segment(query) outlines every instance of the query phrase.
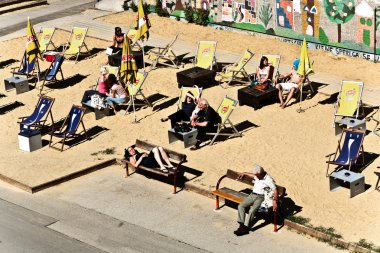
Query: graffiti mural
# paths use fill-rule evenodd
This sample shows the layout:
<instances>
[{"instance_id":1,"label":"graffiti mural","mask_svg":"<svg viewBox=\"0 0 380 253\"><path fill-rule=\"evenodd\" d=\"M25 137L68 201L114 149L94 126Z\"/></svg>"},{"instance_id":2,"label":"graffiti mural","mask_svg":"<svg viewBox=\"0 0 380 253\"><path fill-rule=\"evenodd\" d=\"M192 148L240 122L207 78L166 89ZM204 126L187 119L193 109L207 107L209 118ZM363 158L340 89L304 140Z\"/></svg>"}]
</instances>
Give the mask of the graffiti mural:
<instances>
[{"instance_id":1,"label":"graffiti mural","mask_svg":"<svg viewBox=\"0 0 380 253\"><path fill-rule=\"evenodd\" d=\"M233 28L244 29L248 31L264 33L289 39L302 40L305 36L308 41L324 45L337 47L369 53L380 54L380 32L376 32L380 26L380 7L377 1L373 0L162 0L162 5L173 15L177 15L183 17L183 11L187 5L197 8L206 9L210 11L209 18L210 22L215 25L219 24Z\"/></svg>"}]
</instances>

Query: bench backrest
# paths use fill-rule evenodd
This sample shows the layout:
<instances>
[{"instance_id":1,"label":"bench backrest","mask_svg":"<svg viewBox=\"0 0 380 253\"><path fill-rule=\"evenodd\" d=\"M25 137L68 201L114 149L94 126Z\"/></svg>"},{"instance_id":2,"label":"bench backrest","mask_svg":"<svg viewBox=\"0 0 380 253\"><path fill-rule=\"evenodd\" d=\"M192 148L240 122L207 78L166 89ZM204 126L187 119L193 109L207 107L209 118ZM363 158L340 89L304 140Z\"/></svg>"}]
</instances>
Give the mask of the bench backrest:
<instances>
[{"instance_id":1,"label":"bench backrest","mask_svg":"<svg viewBox=\"0 0 380 253\"><path fill-rule=\"evenodd\" d=\"M243 183L247 184L251 186L253 186L253 181L252 183L253 177L249 176L245 176L241 179L237 179L240 173L232 170L228 169L226 175L229 178ZM285 196L286 194L286 188L278 185L275 186L277 186L278 196L281 198Z\"/></svg>"},{"instance_id":2,"label":"bench backrest","mask_svg":"<svg viewBox=\"0 0 380 253\"><path fill-rule=\"evenodd\" d=\"M164 148L164 149L170 158L177 161L182 162L186 161L186 155ZM151 144L145 141L144 141L137 139L135 144L137 148L139 148L150 151L151 150L155 147L157 147L157 145Z\"/></svg>"}]
</instances>

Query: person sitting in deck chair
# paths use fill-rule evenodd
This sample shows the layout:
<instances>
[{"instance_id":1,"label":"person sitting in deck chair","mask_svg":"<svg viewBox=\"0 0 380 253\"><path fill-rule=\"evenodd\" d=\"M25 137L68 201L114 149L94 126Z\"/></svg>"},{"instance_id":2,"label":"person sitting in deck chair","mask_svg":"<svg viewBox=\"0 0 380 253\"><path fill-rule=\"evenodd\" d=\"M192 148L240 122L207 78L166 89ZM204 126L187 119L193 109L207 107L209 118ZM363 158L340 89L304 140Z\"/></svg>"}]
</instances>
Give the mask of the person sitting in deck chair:
<instances>
[{"instance_id":1,"label":"person sitting in deck chair","mask_svg":"<svg viewBox=\"0 0 380 253\"><path fill-rule=\"evenodd\" d=\"M82 103L86 103L89 100L91 100L91 96L95 94L97 94L102 97L106 98L109 90L110 86L107 79L108 77L108 72L107 68L103 67L101 67L100 70L100 74L97 81L96 89L88 90L85 91L81 101Z\"/></svg>"},{"instance_id":2,"label":"person sitting in deck chair","mask_svg":"<svg viewBox=\"0 0 380 253\"><path fill-rule=\"evenodd\" d=\"M163 160L165 161L169 169L174 169L174 167L170 161L168 156L164 149L161 146L155 147L151 150L149 154L145 153L141 153L136 150L132 145L125 150L125 157L134 167L138 167L140 164L145 167L152 168L160 168L160 171L167 173L169 171L168 170L165 166L162 161Z\"/></svg>"},{"instance_id":3,"label":"person sitting in deck chair","mask_svg":"<svg viewBox=\"0 0 380 253\"><path fill-rule=\"evenodd\" d=\"M197 100L196 99L191 91L188 91L181 102L182 104L181 109L174 113L170 115L166 118L162 118L161 121L164 122L170 119L171 123L171 127L174 128L174 127L177 122L186 121L190 121L192 114L196 107Z\"/></svg>"},{"instance_id":4,"label":"person sitting in deck chair","mask_svg":"<svg viewBox=\"0 0 380 253\"><path fill-rule=\"evenodd\" d=\"M256 71L256 80L252 82L252 85L263 84L265 84L270 85L272 82L270 78L270 65L267 57L266 56L262 56L262 57L260 60L260 64L257 68Z\"/></svg>"},{"instance_id":5,"label":"person sitting in deck chair","mask_svg":"<svg viewBox=\"0 0 380 253\"><path fill-rule=\"evenodd\" d=\"M126 102L128 95L125 88L122 86L121 82L117 80L116 76L113 74L109 74L108 78L108 82L111 87L109 96L106 99L106 103L110 105L110 106L114 111L115 114L117 114L116 106L118 103L122 103Z\"/></svg>"},{"instance_id":6,"label":"person sitting in deck chair","mask_svg":"<svg viewBox=\"0 0 380 253\"><path fill-rule=\"evenodd\" d=\"M262 167L258 165L253 165L252 173L248 172L244 172L240 173L238 178L242 179L245 175L254 177L254 184L253 188L252 193L245 198L238 206L238 218L239 228L234 232L237 236L241 236L249 233L254 218L257 211L261 205L264 200L264 195L265 191L273 191L273 210L277 210L277 204L278 194L276 186L274 181L272 177L268 175ZM246 209L249 207L248 217L246 219Z\"/></svg>"},{"instance_id":7,"label":"person sitting in deck chair","mask_svg":"<svg viewBox=\"0 0 380 253\"><path fill-rule=\"evenodd\" d=\"M108 63L113 66L118 66L120 62L122 53L122 49L124 41L124 33L122 33L122 29L119 27L115 27L115 33L113 37L113 43L111 47L110 47L112 50L112 54L108 56L108 62L105 64L109 64Z\"/></svg>"},{"instance_id":8,"label":"person sitting in deck chair","mask_svg":"<svg viewBox=\"0 0 380 253\"><path fill-rule=\"evenodd\" d=\"M299 59L295 59L293 63L293 68L291 71L284 75L280 75L278 79L276 81L276 87L279 91L280 108L284 109L286 107L290 100L293 96L295 92L298 88L298 84L299 84L301 79L297 72L300 60ZM283 90L290 91L290 92L287 97L285 102L284 104L283 97ZM287 78L290 77L290 79L286 82L279 83L278 84L279 80Z\"/></svg>"},{"instance_id":9,"label":"person sitting in deck chair","mask_svg":"<svg viewBox=\"0 0 380 253\"><path fill-rule=\"evenodd\" d=\"M198 133L196 138L197 140L195 146L191 147L190 150L196 150L200 148L200 144L201 144L205 137L207 132L216 132L217 130L217 124L221 122L221 119L217 112L211 107L210 107L208 102L205 98L201 98L198 103L198 107L194 110L194 114L191 118L191 126L192 126L198 130Z\"/></svg>"}]
</instances>

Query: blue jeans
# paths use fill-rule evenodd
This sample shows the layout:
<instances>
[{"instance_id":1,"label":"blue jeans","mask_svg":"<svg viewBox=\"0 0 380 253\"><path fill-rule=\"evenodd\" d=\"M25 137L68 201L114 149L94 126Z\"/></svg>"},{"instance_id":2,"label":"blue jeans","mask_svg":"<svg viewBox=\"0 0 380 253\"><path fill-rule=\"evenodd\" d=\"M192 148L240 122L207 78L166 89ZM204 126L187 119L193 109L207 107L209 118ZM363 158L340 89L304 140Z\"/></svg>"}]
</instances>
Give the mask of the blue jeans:
<instances>
[{"instance_id":1,"label":"blue jeans","mask_svg":"<svg viewBox=\"0 0 380 253\"><path fill-rule=\"evenodd\" d=\"M106 99L106 103L111 106L113 107L114 105L114 103L122 103L126 101L126 98L119 98L107 97Z\"/></svg>"}]
</instances>

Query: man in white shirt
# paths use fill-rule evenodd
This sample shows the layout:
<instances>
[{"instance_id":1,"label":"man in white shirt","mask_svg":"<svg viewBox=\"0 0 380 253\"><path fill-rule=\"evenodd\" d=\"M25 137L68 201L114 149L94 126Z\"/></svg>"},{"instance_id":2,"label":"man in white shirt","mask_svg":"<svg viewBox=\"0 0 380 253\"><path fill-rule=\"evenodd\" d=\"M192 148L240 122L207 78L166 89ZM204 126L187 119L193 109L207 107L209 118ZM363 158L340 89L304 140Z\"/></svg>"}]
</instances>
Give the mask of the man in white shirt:
<instances>
[{"instance_id":1,"label":"man in white shirt","mask_svg":"<svg viewBox=\"0 0 380 253\"><path fill-rule=\"evenodd\" d=\"M273 178L268 175L262 167L258 165L253 165L252 173L246 172L240 173L238 179L241 179L245 176L249 176L254 178L253 182L254 184L253 189L251 194L244 199L242 203L239 204L238 209L238 218L239 228L234 232L237 236L241 236L249 233L253 220L258 209L261 205L264 200L264 192L269 189L273 191L273 210L276 211L277 207L278 192ZM246 208L250 207L247 219L246 216Z\"/></svg>"}]
</instances>

